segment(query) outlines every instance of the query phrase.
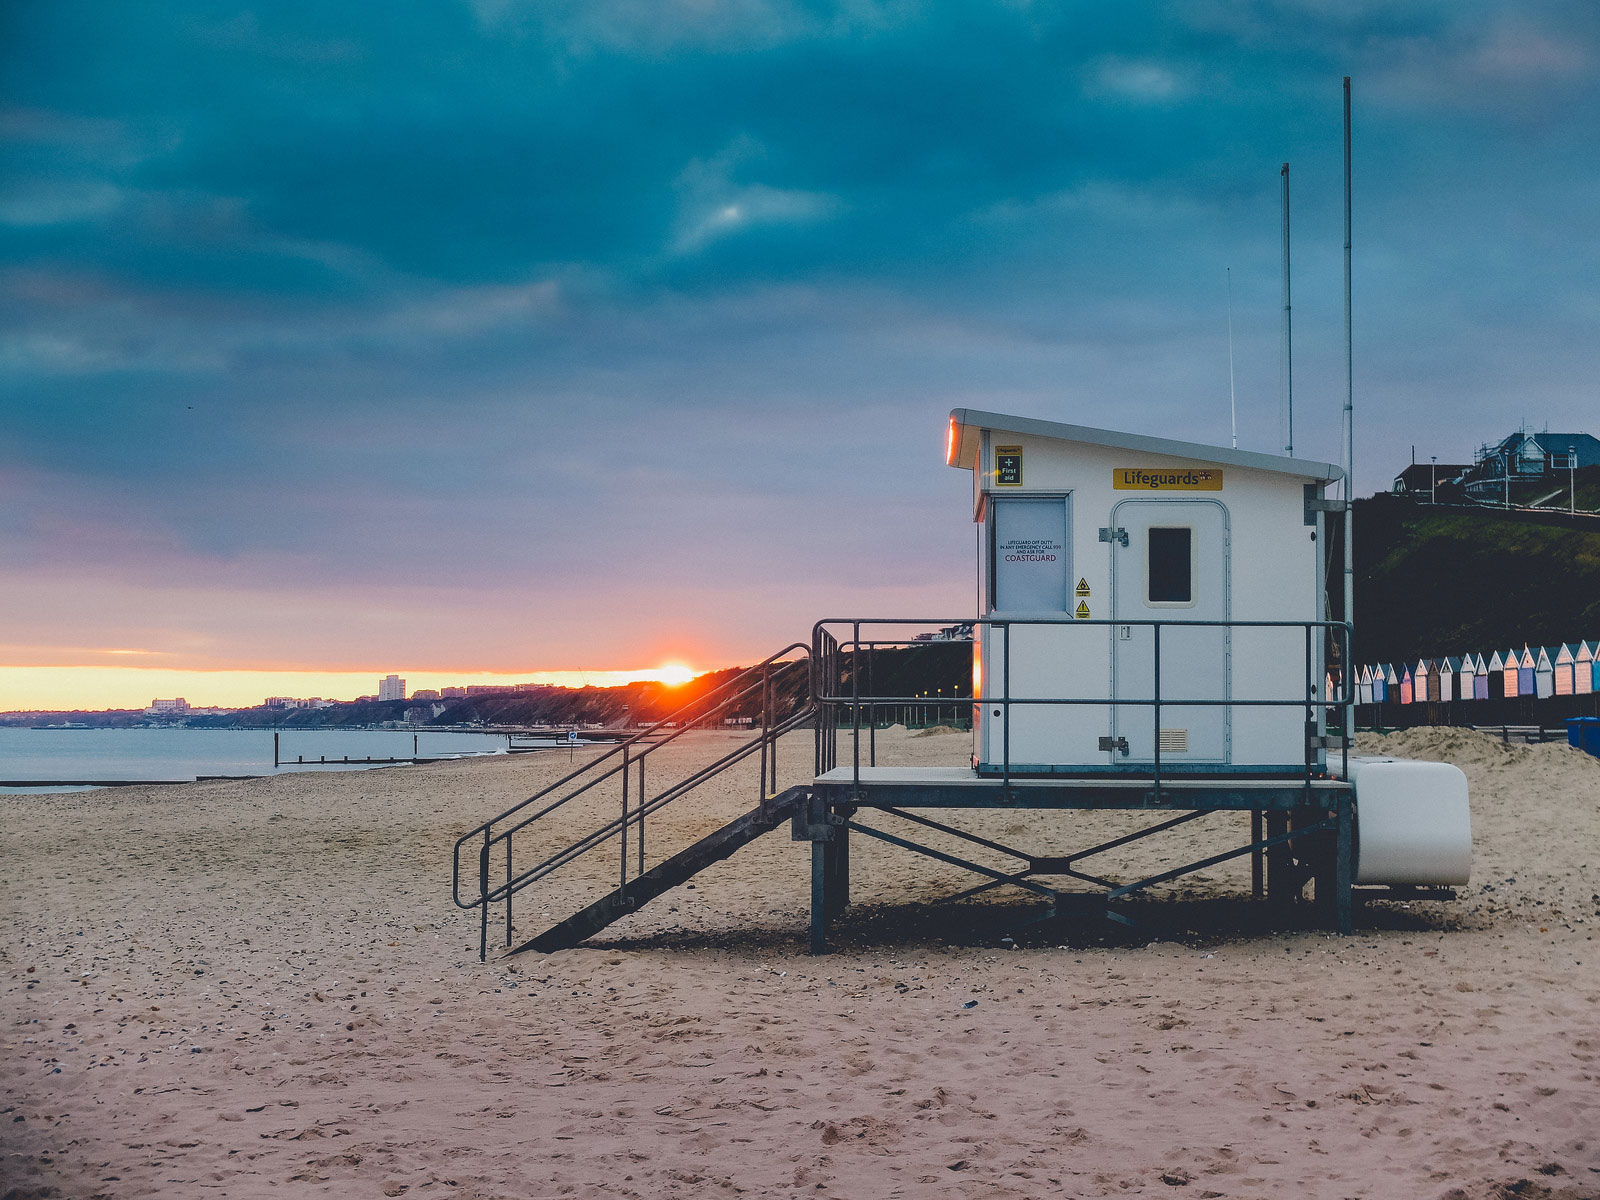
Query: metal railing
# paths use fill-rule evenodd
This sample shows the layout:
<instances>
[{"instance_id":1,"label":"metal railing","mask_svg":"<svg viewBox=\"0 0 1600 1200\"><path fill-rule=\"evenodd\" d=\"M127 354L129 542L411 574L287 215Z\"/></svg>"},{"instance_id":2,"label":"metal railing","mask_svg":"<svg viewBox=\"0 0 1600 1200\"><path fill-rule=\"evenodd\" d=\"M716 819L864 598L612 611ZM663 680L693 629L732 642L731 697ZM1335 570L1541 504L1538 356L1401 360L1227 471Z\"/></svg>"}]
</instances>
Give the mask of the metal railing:
<instances>
[{"instance_id":1,"label":"metal railing","mask_svg":"<svg viewBox=\"0 0 1600 1200\"><path fill-rule=\"evenodd\" d=\"M809 722L813 714L809 699L783 713L782 685L793 682L794 672L810 672L810 646L795 642L655 722L647 728L459 837L453 848L452 898L459 909L480 908L480 960L486 959L490 904L503 903L506 943L513 939L513 896L575 860L614 840L618 845L618 889L627 889L632 863L634 879L646 871L647 818L703 782L752 757L758 757L758 800L765 800L778 786L777 744L781 737ZM705 727L733 709L746 708L758 703L760 724L748 740L652 796L646 787L646 759L695 727ZM620 782L620 805L616 815L529 866L518 868L515 861L517 835L524 834L523 844L546 832L538 823L609 781ZM504 875L491 884L491 863L503 845ZM476 872L463 872L463 851L476 848ZM477 889L462 896L463 875L476 875Z\"/></svg>"},{"instance_id":2,"label":"metal railing","mask_svg":"<svg viewBox=\"0 0 1600 1200\"><path fill-rule=\"evenodd\" d=\"M1343 677L1326 696L1324 664L1330 661L1349 662L1351 625L1336 621L1223 621L1078 619L1066 614L1059 617L961 619L965 623L1002 632L998 691L985 690L964 699L965 704L1000 707L1004 715L999 776L1008 795L1014 774L1010 742L1013 706L1079 706L1151 708L1153 757L1149 765L1129 764L1126 774L1149 775L1159 803L1164 777L1161 730L1162 708L1299 708L1305 717L1302 778L1307 790L1323 769L1322 752L1336 742L1347 778L1354 695ZM950 620L891 618L827 618L814 625L811 663L813 700L817 710L815 755L818 775L838 767L838 734L849 730L853 783L860 785L863 716L867 727L867 766L876 764L877 711L925 703L927 698L873 694L870 689L872 659L879 648L924 645L913 637L873 635L883 627L916 628L956 624ZM1152 630L1151 694L1147 696L1012 696L1011 691L1011 629L1035 626L1058 627L1067 630L1107 629L1114 626ZM1219 698L1162 696L1162 630L1301 629L1304 639L1304 675L1300 698L1239 696L1231 693ZM1326 736L1328 710L1338 710L1342 717L1336 739ZM1217 774L1227 774L1228 764L1213 764Z\"/></svg>"}]
</instances>

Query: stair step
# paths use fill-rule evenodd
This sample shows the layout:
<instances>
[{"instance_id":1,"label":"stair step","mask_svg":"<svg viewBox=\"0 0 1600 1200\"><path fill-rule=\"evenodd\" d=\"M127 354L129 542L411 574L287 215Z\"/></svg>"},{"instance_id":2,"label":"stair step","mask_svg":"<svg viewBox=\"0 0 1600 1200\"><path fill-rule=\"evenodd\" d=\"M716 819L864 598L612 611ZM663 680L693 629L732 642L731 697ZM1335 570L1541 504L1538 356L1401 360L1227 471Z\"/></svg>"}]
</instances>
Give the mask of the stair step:
<instances>
[{"instance_id":1,"label":"stair step","mask_svg":"<svg viewBox=\"0 0 1600 1200\"><path fill-rule=\"evenodd\" d=\"M736 819L547 930L507 951L508 955L530 950L545 953L572 947L668 891L793 817L811 793L806 787L795 787L766 800L758 807Z\"/></svg>"}]
</instances>

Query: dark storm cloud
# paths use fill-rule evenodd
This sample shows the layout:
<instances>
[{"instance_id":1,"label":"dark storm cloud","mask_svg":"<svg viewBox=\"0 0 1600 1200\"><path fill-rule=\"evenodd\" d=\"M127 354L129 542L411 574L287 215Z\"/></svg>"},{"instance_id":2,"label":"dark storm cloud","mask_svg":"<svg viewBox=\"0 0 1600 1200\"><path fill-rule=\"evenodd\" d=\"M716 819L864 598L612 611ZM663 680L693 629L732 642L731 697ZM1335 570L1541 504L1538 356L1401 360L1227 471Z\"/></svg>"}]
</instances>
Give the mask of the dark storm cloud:
<instances>
[{"instance_id":1,"label":"dark storm cloud","mask_svg":"<svg viewBox=\"0 0 1600 1200\"><path fill-rule=\"evenodd\" d=\"M164 5L151 9L53 1L9 6L0 38L0 467L9 472L0 536L11 561L60 572L85 564L125 579L299 581L355 591L392 576L547 589L559 578L572 604L604 588L760 595L780 586L760 548L782 530L790 567L844 591L876 582L965 597L964 482L938 466L943 410L966 403L1221 442L1228 430L1223 268L1233 267L1242 442L1265 450L1278 439L1278 163L1295 161L1299 451L1334 458L1343 361L1340 343L1339 76L1356 76L1360 481L1381 486L1417 440L1454 459L1521 418L1580 428L1591 410L1597 191L1593 141L1597 18L1584 5L1251 3L1092 5L1019 0L986 4L486 0L414 10L374 4Z\"/></svg>"}]
</instances>

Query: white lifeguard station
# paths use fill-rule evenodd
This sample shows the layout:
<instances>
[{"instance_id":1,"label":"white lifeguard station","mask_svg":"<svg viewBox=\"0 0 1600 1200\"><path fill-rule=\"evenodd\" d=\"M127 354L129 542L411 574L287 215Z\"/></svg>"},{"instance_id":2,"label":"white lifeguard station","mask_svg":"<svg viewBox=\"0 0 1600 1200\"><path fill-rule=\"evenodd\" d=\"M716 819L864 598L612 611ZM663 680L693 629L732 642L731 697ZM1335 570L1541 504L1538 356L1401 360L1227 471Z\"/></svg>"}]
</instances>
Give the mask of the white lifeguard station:
<instances>
[{"instance_id":1,"label":"white lifeguard station","mask_svg":"<svg viewBox=\"0 0 1600 1200\"><path fill-rule=\"evenodd\" d=\"M1325 494L1344 474L1332 464L975 410L957 408L948 419L946 463L972 475L972 518L980 525L973 655L973 755L967 767L879 767L875 760L876 713L913 698L878 695L871 687L871 654L904 643L906 621L889 618L819 622L813 640L819 766L809 813L796 832L813 839L813 946L823 946L826 919L847 901L851 833L882 839L989 877L979 888L1015 886L1061 902L1060 879L1100 888L1111 920L1127 921L1115 902L1234 857L1251 856L1253 895L1291 901L1310 881L1332 927L1349 932L1354 885L1438 897L1468 878L1471 843L1465 776L1450 764L1364 759L1351 756L1350 626L1328 616L1326 521L1346 504ZM1117 809L1175 813L1142 830L1066 855L1039 855L918 815L918 808ZM1244 846L1120 884L1087 872L1085 860L1204 815L1248 811L1251 835ZM1013 857L1021 865L1010 873L921 844L859 817L866 812L896 817Z\"/></svg>"},{"instance_id":2,"label":"white lifeguard station","mask_svg":"<svg viewBox=\"0 0 1600 1200\"><path fill-rule=\"evenodd\" d=\"M1349 932L1357 884L1411 897L1443 897L1470 872L1471 838L1465 775L1452 765L1351 756L1350 626L1328 616L1325 519L1346 506L1324 494L1343 475L1335 465L960 408L949 419L946 462L972 473L972 517L980 524L976 614L822 619L808 642L789 645L457 840L453 867L455 904L479 910L480 955L487 955L490 904L504 904L506 945L513 946L512 897L599 846L618 849L618 887L520 945L546 952L574 945L756 838L787 825L795 839L811 841L811 949L826 949L828 923L848 905L852 836L882 841L973 872L984 881L964 894L1010 886L1046 900L1040 917L1086 901L1113 921L1133 923L1122 902L1150 888L1248 854L1253 896L1290 904L1314 881L1316 903L1335 930ZM876 687L875 655L973 634L972 691L937 705L972 705L972 761L947 765L878 765L877 729L929 699ZM1154 823L1067 854L1034 852L952 824L962 810L1053 810L1066 823L1075 809L1150 812ZM743 761L756 766L759 800L754 810L647 866L647 818L701 782ZM1086 869L1090 859L1202 817L1249 813L1245 844L1121 883ZM646 794L645 759L692 728L737 714L751 737L706 767ZM539 821L576 800L621 784L620 812L604 804L590 833L556 849ZM779 739L809 728L815 755L810 781L778 790ZM915 840L925 828L981 848L987 863Z\"/></svg>"}]
</instances>

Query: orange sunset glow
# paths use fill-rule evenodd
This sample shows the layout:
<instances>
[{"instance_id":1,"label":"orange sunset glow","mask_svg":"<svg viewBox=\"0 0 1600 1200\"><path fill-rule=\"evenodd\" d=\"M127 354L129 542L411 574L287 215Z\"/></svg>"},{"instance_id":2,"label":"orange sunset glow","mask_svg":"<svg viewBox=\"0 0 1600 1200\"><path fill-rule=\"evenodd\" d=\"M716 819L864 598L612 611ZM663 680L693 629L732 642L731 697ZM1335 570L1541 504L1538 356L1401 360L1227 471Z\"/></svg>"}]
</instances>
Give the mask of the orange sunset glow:
<instances>
[{"instance_id":1,"label":"orange sunset glow","mask_svg":"<svg viewBox=\"0 0 1600 1200\"><path fill-rule=\"evenodd\" d=\"M530 683L569 687L612 687L637 682L657 682L676 687L689 682L700 673L679 661L647 670L563 670L502 673L407 670L403 664L365 671L217 670L121 666L0 666L0 711L62 711L145 708L154 698L183 696L195 707L245 708L260 705L267 696L279 695L347 700L377 692L379 678L391 670L405 678L408 692L454 686Z\"/></svg>"}]
</instances>

